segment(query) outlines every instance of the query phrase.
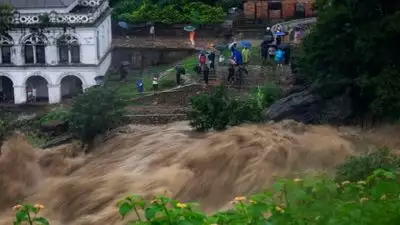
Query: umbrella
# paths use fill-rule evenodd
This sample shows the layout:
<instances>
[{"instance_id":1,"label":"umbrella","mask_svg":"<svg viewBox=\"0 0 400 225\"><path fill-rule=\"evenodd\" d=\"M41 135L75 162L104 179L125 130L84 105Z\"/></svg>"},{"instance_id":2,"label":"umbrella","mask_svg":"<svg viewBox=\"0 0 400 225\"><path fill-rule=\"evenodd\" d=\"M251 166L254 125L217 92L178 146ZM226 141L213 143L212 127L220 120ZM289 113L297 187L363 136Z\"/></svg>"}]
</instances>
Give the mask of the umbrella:
<instances>
[{"instance_id":1,"label":"umbrella","mask_svg":"<svg viewBox=\"0 0 400 225\"><path fill-rule=\"evenodd\" d=\"M284 36L285 34L285 32L284 32L278 31L280 32L276 32L275 35L278 36Z\"/></svg>"},{"instance_id":2,"label":"umbrella","mask_svg":"<svg viewBox=\"0 0 400 225\"><path fill-rule=\"evenodd\" d=\"M184 29L185 31L190 32L195 31L196 28L192 26L185 26Z\"/></svg>"},{"instance_id":3,"label":"umbrella","mask_svg":"<svg viewBox=\"0 0 400 225\"><path fill-rule=\"evenodd\" d=\"M285 43L281 44L277 47L281 49L286 49L290 47L290 45Z\"/></svg>"},{"instance_id":4,"label":"umbrella","mask_svg":"<svg viewBox=\"0 0 400 225\"><path fill-rule=\"evenodd\" d=\"M122 67L123 66L127 66L130 65L130 62L126 61L125 61L121 62Z\"/></svg>"},{"instance_id":5,"label":"umbrella","mask_svg":"<svg viewBox=\"0 0 400 225\"><path fill-rule=\"evenodd\" d=\"M233 42L227 46L229 47L227 48L232 49L232 47L233 47L238 44L235 42Z\"/></svg>"},{"instance_id":6,"label":"umbrella","mask_svg":"<svg viewBox=\"0 0 400 225\"><path fill-rule=\"evenodd\" d=\"M252 47L251 46L251 42L249 41L240 41L240 43L239 41L240 45L246 48Z\"/></svg>"},{"instance_id":7,"label":"umbrella","mask_svg":"<svg viewBox=\"0 0 400 225\"><path fill-rule=\"evenodd\" d=\"M121 28L128 29L129 29L129 27L128 23L127 23L123 21L119 21L118 24Z\"/></svg>"}]
</instances>

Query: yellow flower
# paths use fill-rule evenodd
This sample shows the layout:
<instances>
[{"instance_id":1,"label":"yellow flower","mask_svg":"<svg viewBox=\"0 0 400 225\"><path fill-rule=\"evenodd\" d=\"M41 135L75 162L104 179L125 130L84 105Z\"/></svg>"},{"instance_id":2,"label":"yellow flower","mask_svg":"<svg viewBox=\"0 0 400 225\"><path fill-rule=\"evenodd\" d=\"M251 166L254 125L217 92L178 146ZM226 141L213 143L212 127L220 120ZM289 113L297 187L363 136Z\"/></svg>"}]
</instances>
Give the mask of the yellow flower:
<instances>
[{"instance_id":1,"label":"yellow flower","mask_svg":"<svg viewBox=\"0 0 400 225\"><path fill-rule=\"evenodd\" d=\"M386 195L385 194L381 196L380 199L381 200L385 200L386 199Z\"/></svg>"},{"instance_id":2,"label":"yellow flower","mask_svg":"<svg viewBox=\"0 0 400 225\"><path fill-rule=\"evenodd\" d=\"M349 182L351 181L346 181L342 182L342 184L343 186L351 183Z\"/></svg>"},{"instance_id":3,"label":"yellow flower","mask_svg":"<svg viewBox=\"0 0 400 225\"><path fill-rule=\"evenodd\" d=\"M281 207L277 206L276 205L275 209L277 212L284 213L284 211Z\"/></svg>"},{"instance_id":4,"label":"yellow flower","mask_svg":"<svg viewBox=\"0 0 400 225\"><path fill-rule=\"evenodd\" d=\"M40 204L36 204L33 206L37 209L44 209L44 206Z\"/></svg>"},{"instance_id":5,"label":"yellow flower","mask_svg":"<svg viewBox=\"0 0 400 225\"><path fill-rule=\"evenodd\" d=\"M295 178L293 181L297 183L302 181L303 180L299 178Z\"/></svg>"},{"instance_id":6,"label":"yellow flower","mask_svg":"<svg viewBox=\"0 0 400 225\"><path fill-rule=\"evenodd\" d=\"M20 204L16 205L13 207L13 210L17 210L16 211L20 209L22 206L23 205L18 205Z\"/></svg>"},{"instance_id":7,"label":"yellow flower","mask_svg":"<svg viewBox=\"0 0 400 225\"><path fill-rule=\"evenodd\" d=\"M177 206L179 208L185 208L188 206L185 204L181 203L177 203L176 207Z\"/></svg>"},{"instance_id":8,"label":"yellow flower","mask_svg":"<svg viewBox=\"0 0 400 225\"><path fill-rule=\"evenodd\" d=\"M367 183L364 181L358 181L357 184L365 185Z\"/></svg>"},{"instance_id":9,"label":"yellow flower","mask_svg":"<svg viewBox=\"0 0 400 225\"><path fill-rule=\"evenodd\" d=\"M234 201L240 202L238 201L244 201L248 198L241 196L237 197L236 198L235 196Z\"/></svg>"},{"instance_id":10,"label":"yellow flower","mask_svg":"<svg viewBox=\"0 0 400 225\"><path fill-rule=\"evenodd\" d=\"M368 198L364 197L363 196L360 200L360 203L370 200Z\"/></svg>"}]
</instances>

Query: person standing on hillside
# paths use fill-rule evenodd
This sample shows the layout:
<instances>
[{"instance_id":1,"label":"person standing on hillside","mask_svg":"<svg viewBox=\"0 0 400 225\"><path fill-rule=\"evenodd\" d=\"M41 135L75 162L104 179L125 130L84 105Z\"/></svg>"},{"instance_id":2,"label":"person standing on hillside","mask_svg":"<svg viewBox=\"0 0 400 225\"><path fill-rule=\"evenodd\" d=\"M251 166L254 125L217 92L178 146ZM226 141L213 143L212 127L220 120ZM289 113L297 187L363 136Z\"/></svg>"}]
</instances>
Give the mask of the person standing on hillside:
<instances>
[{"instance_id":1,"label":"person standing on hillside","mask_svg":"<svg viewBox=\"0 0 400 225\"><path fill-rule=\"evenodd\" d=\"M150 30L150 35L153 41L156 40L155 31L155 26L153 25L151 25Z\"/></svg>"},{"instance_id":2,"label":"person standing on hillside","mask_svg":"<svg viewBox=\"0 0 400 225\"><path fill-rule=\"evenodd\" d=\"M184 67L180 66L182 65L177 65L176 67L175 65L176 75L176 83L178 87L181 85L181 75L184 75L185 74L185 70Z\"/></svg>"},{"instance_id":3,"label":"person standing on hillside","mask_svg":"<svg viewBox=\"0 0 400 225\"><path fill-rule=\"evenodd\" d=\"M157 75L155 77L154 75L152 81L153 87L153 91L156 92L158 91L158 83L159 79Z\"/></svg>"},{"instance_id":4,"label":"person standing on hillside","mask_svg":"<svg viewBox=\"0 0 400 225\"><path fill-rule=\"evenodd\" d=\"M208 66L206 65L204 65L203 70L204 81L207 86L209 82L209 76L210 70Z\"/></svg>"},{"instance_id":5,"label":"person standing on hillside","mask_svg":"<svg viewBox=\"0 0 400 225\"><path fill-rule=\"evenodd\" d=\"M215 70L215 61L216 55L214 51L212 50L208 56L208 58L210 62L210 68L211 70Z\"/></svg>"},{"instance_id":6,"label":"person standing on hillside","mask_svg":"<svg viewBox=\"0 0 400 225\"><path fill-rule=\"evenodd\" d=\"M191 43L192 47L195 47L195 31L191 31L190 33L189 31L189 39Z\"/></svg>"},{"instance_id":7,"label":"person standing on hillside","mask_svg":"<svg viewBox=\"0 0 400 225\"><path fill-rule=\"evenodd\" d=\"M264 42L263 40L260 47L262 60L264 62L267 60L268 56L268 45L269 47L268 41L264 40Z\"/></svg>"},{"instance_id":8,"label":"person standing on hillside","mask_svg":"<svg viewBox=\"0 0 400 225\"><path fill-rule=\"evenodd\" d=\"M205 54L203 53L202 52L199 56L198 60L199 62L199 64L202 68L205 64L206 66L207 60L207 58Z\"/></svg>"},{"instance_id":9,"label":"person standing on hillside","mask_svg":"<svg viewBox=\"0 0 400 225\"><path fill-rule=\"evenodd\" d=\"M283 66L285 53L282 49L278 49L276 52L275 56L275 60L277 64L278 67L282 67Z\"/></svg>"},{"instance_id":10,"label":"person standing on hillside","mask_svg":"<svg viewBox=\"0 0 400 225\"><path fill-rule=\"evenodd\" d=\"M243 60L243 64L246 65L249 63L250 57L251 52L250 51L249 47L245 47L242 51Z\"/></svg>"}]
</instances>

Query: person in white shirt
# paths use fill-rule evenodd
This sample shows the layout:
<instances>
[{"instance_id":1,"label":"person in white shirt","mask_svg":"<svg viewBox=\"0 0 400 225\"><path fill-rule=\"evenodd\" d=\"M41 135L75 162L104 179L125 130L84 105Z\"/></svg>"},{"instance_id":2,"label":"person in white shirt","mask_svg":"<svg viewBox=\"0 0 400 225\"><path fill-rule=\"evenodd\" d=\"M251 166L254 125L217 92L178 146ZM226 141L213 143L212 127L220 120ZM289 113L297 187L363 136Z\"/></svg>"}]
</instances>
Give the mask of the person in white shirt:
<instances>
[{"instance_id":1,"label":"person in white shirt","mask_svg":"<svg viewBox=\"0 0 400 225\"><path fill-rule=\"evenodd\" d=\"M152 82L153 86L153 90L154 92L158 91L158 82L159 78L156 76L154 76Z\"/></svg>"},{"instance_id":2,"label":"person in white shirt","mask_svg":"<svg viewBox=\"0 0 400 225\"><path fill-rule=\"evenodd\" d=\"M150 35L154 41L156 38L155 33L155 29L154 25L151 25L150 30Z\"/></svg>"}]
</instances>

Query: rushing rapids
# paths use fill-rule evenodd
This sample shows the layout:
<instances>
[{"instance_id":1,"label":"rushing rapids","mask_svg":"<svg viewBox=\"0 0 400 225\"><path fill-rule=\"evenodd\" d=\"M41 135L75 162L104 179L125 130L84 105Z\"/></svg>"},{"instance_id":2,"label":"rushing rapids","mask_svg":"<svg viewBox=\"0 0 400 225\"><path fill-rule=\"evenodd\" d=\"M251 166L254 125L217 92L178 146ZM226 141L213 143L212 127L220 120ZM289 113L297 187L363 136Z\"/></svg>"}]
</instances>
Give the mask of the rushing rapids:
<instances>
[{"instance_id":1,"label":"rushing rapids","mask_svg":"<svg viewBox=\"0 0 400 225\"><path fill-rule=\"evenodd\" d=\"M389 139L390 134L396 133L392 130L384 135L379 136L372 132L358 136L360 132L350 128L337 128L326 126L307 126L290 121L284 121L280 123L235 127L223 132L214 132L206 134L197 134L191 131L186 122L176 123L160 127L131 125L114 131L89 155L84 155L77 145L73 143L49 149L35 149L29 145L23 135L17 134L11 137L2 147L0 158L0 224L11 224L13 214L11 207L19 202L42 203L47 207L43 212L53 225L122 224L116 208L116 201L127 194L138 194L148 197L158 194L170 193L173 197L183 201L198 201L204 209L209 212L229 207L228 203L234 196L248 194L262 190L277 177L292 176L300 172L320 170L330 171L347 156L358 153L356 141L365 138L378 145L400 146L397 138Z\"/></svg>"}]
</instances>

